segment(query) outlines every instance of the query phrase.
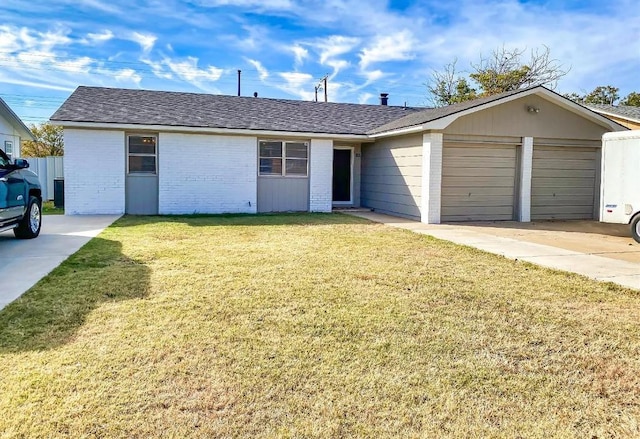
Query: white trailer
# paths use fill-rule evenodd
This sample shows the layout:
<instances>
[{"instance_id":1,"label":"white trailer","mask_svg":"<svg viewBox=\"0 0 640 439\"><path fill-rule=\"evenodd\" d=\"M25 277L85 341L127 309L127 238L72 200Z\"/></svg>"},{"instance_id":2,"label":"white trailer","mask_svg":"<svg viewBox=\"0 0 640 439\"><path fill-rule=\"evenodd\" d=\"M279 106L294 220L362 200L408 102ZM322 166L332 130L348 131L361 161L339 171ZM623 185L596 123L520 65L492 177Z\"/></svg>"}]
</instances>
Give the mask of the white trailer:
<instances>
[{"instance_id":1,"label":"white trailer","mask_svg":"<svg viewBox=\"0 0 640 439\"><path fill-rule=\"evenodd\" d=\"M603 134L601 181L601 195L600 222L630 224L632 237L640 244L640 130L612 132Z\"/></svg>"}]
</instances>

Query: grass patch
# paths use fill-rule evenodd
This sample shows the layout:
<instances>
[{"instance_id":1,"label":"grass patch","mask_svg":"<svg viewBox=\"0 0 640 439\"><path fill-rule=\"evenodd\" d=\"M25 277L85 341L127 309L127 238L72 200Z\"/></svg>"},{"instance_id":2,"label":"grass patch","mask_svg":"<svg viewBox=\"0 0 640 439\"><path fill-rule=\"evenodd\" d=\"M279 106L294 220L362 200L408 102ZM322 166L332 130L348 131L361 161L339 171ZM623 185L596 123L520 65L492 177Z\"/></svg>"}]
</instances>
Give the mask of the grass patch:
<instances>
[{"instance_id":1,"label":"grass patch","mask_svg":"<svg viewBox=\"0 0 640 439\"><path fill-rule=\"evenodd\" d=\"M640 296L631 290L518 262L340 214L123 218L93 240L17 301L0 312L0 437L550 437L615 437L640 435Z\"/></svg>"},{"instance_id":2,"label":"grass patch","mask_svg":"<svg viewBox=\"0 0 640 439\"><path fill-rule=\"evenodd\" d=\"M64 213L64 208L56 208L53 201L44 201L42 204L42 213L45 215L63 215Z\"/></svg>"}]
</instances>

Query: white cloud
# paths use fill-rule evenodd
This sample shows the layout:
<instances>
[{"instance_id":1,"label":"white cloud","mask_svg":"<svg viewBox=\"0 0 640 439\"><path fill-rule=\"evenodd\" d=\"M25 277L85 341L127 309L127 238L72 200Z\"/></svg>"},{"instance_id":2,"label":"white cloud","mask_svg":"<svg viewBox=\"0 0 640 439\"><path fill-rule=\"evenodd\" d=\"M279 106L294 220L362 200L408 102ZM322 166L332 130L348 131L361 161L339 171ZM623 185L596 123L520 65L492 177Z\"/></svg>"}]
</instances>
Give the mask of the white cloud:
<instances>
[{"instance_id":1,"label":"white cloud","mask_svg":"<svg viewBox=\"0 0 640 439\"><path fill-rule=\"evenodd\" d=\"M319 49L320 53L320 63L324 64L329 60L341 55L348 53L354 49L361 41L359 38L339 35L331 35L333 36L316 41L313 45Z\"/></svg>"},{"instance_id":2,"label":"white cloud","mask_svg":"<svg viewBox=\"0 0 640 439\"><path fill-rule=\"evenodd\" d=\"M375 94L364 92L366 93L361 93L358 97L358 103L363 104L368 104L370 99L375 96L373 95Z\"/></svg>"},{"instance_id":3,"label":"white cloud","mask_svg":"<svg viewBox=\"0 0 640 439\"><path fill-rule=\"evenodd\" d=\"M260 80L264 80L263 81L269 77L269 73L259 61L247 58L246 60L255 67L259 74L259 76Z\"/></svg>"},{"instance_id":4,"label":"white cloud","mask_svg":"<svg viewBox=\"0 0 640 439\"><path fill-rule=\"evenodd\" d=\"M99 43L108 41L114 38L114 33L110 30L106 30L100 33L88 33L83 41L87 43Z\"/></svg>"},{"instance_id":5,"label":"white cloud","mask_svg":"<svg viewBox=\"0 0 640 439\"><path fill-rule=\"evenodd\" d=\"M142 78L135 70L131 69L123 69L115 73L114 79L119 82L123 82L127 83L130 82L134 83L139 86Z\"/></svg>"},{"instance_id":6,"label":"white cloud","mask_svg":"<svg viewBox=\"0 0 640 439\"><path fill-rule=\"evenodd\" d=\"M130 35L130 39L140 45L144 52L147 53L152 49L155 44L157 37L151 34L145 34L138 32L132 32Z\"/></svg>"},{"instance_id":7,"label":"white cloud","mask_svg":"<svg viewBox=\"0 0 640 439\"><path fill-rule=\"evenodd\" d=\"M309 55L308 50L304 48L299 45L295 45L290 47L290 50L294 53L295 59L295 65L298 66L302 65L304 61Z\"/></svg>"},{"instance_id":8,"label":"white cloud","mask_svg":"<svg viewBox=\"0 0 640 439\"><path fill-rule=\"evenodd\" d=\"M165 57L162 62L165 65L174 73L177 78L181 79L202 90L208 92L218 92L217 88L212 88L211 83L219 80L224 70L213 66L208 66L205 68L198 68L198 58L194 57L188 57L182 60L175 60Z\"/></svg>"},{"instance_id":9,"label":"white cloud","mask_svg":"<svg viewBox=\"0 0 640 439\"><path fill-rule=\"evenodd\" d=\"M314 100L314 78L311 74L296 72L282 72L278 75L286 81L284 85L277 85L278 88L292 95L297 96L304 100Z\"/></svg>"},{"instance_id":10,"label":"white cloud","mask_svg":"<svg viewBox=\"0 0 640 439\"><path fill-rule=\"evenodd\" d=\"M360 65L363 69L367 68L370 64L378 62L399 61L410 60L416 57L414 53L416 41L411 31L405 29L399 32L390 35L380 36L375 39L372 45L363 49L360 54Z\"/></svg>"}]
</instances>

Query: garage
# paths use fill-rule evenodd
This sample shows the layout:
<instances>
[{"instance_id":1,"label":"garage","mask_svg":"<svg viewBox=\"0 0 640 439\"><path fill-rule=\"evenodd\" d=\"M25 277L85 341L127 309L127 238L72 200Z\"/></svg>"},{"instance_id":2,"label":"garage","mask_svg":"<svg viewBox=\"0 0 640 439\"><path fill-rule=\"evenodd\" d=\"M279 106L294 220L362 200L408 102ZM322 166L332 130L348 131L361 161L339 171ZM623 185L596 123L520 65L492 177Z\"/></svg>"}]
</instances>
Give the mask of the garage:
<instances>
[{"instance_id":1,"label":"garage","mask_svg":"<svg viewBox=\"0 0 640 439\"><path fill-rule=\"evenodd\" d=\"M441 220L445 222L454 221L513 220L515 213L515 205L517 158L517 145L514 139L510 141L487 139L470 143L445 139L443 150L441 210Z\"/></svg>"},{"instance_id":2,"label":"garage","mask_svg":"<svg viewBox=\"0 0 640 439\"><path fill-rule=\"evenodd\" d=\"M531 191L531 219L535 220L548 219L593 219L595 214L595 207L598 203L598 189L600 158L600 148L583 143L577 145L572 144L534 139Z\"/></svg>"}]
</instances>

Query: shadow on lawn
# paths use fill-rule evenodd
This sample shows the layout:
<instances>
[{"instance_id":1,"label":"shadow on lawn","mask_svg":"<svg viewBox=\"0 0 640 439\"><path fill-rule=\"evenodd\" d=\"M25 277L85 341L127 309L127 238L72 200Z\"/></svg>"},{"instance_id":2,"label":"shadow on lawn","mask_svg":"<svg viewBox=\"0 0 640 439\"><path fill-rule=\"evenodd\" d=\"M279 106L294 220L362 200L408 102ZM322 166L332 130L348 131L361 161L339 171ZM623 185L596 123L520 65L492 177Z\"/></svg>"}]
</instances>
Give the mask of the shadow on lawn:
<instances>
[{"instance_id":1,"label":"shadow on lawn","mask_svg":"<svg viewBox=\"0 0 640 439\"><path fill-rule=\"evenodd\" d=\"M0 311L0 353L17 352L50 349L60 346L72 339L91 312L105 302L113 302L145 297L148 293L150 273L148 267L123 255L120 242L98 238L94 238L18 299Z\"/></svg>"},{"instance_id":2,"label":"shadow on lawn","mask_svg":"<svg viewBox=\"0 0 640 439\"><path fill-rule=\"evenodd\" d=\"M323 225L354 224L370 223L371 221L346 214L338 213L304 213L272 213L250 214L205 214L144 216L126 215L110 226L114 228L121 227L128 227L141 224L174 223L179 223L194 227L263 226L300 226Z\"/></svg>"}]
</instances>

